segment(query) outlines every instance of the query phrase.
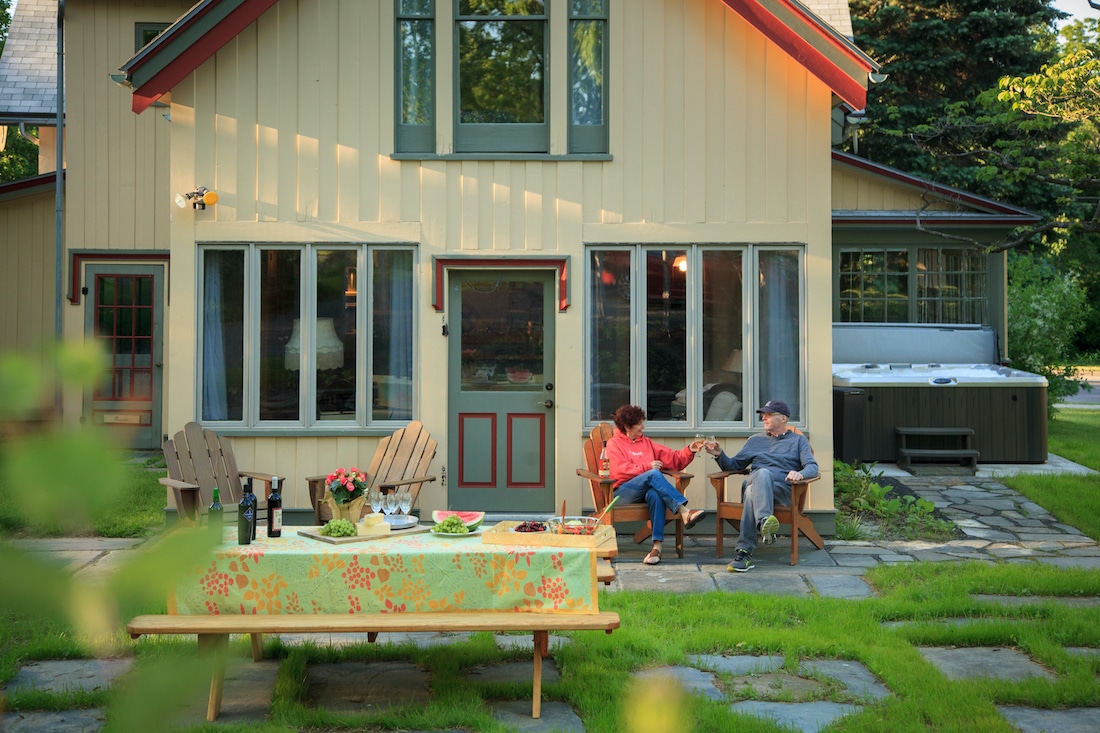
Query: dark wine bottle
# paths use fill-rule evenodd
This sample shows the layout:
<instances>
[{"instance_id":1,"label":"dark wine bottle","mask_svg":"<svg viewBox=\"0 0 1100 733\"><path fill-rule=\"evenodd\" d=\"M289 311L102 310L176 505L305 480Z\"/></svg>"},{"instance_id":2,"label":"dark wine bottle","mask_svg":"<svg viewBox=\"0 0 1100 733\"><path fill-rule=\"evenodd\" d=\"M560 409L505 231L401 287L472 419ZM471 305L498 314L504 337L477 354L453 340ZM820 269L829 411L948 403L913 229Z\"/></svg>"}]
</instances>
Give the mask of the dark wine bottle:
<instances>
[{"instance_id":1,"label":"dark wine bottle","mask_svg":"<svg viewBox=\"0 0 1100 733\"><path fill-rule=\"evenodd\" d=\"M213 500L208 509L208 526L212 532L220 539L222 535L224 514L222 505L220 501L219 490L216 486L213 490Z\"/></svg>"},{"instance_id":2,"label":"dark wine bottle","mask_svg":"<svg viewBox=\"0 0 1100 733\"><path fill-rule=\"evenodd\" d=\"M250 483L245 490L250 500L252 511L250 517L250 535L251 541L255 541L256 537L259 512L258 499L253 492Z\"/></svg>"},{"instance_id":3,"label":"dark wine bottle","mask_svg":"<svg viewBox=\"0 0 1100 733\"><path fill-rule=\"evenodd\" d=\"M278 478L272 478L271 490L267 502L267 533L269 538L276 538L281 537L282 531L282 501L278 486Z\"/></svg>"},{"instance_id":4,"label":"dark wine bottle","mask_svg":"<svg viewBox=\"0 0 1100 733\"><path fill-rule=\"evenodd\" d=\"M238 543L242 545L250 544L252 540L252 528L255 518L255 509L247 489L243 494L240 502L238 506L237 531Z\"/></svg>"}]
</instances>

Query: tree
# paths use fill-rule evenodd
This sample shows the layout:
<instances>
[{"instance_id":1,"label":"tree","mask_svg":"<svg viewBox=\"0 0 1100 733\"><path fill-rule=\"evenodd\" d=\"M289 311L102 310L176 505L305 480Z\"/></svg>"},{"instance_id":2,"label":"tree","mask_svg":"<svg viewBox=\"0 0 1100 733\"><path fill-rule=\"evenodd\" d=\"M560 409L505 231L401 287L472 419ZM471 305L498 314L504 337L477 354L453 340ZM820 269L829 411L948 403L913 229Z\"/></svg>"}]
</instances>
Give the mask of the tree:
<instances>
[{"instance_id":1,"label":"tree","mask_svg":"<svg viewBox=\"0 0 1100 733\"><path fill-rule=\"evenodd\" d=\"M868 124L861 128L860 152L868 158L923 177L928 177L965 188L967 181L945 173L928 150L908 138L913 128L941 118L946 108L953 103L974 100L980 92L994 87L1002 76L1016 76L1032 72L1051 59L1055 46L1054 22L1065 15L1051 6L1051 0L852 0L850 4L856 43L882 64L882 72L889 75L885 81L870 87L867 105Z\"/></svg>"},{"instance_id":2,"label":"tree","mask_svg":"<svg viewBox=\"0 0 1100 733\"><path fill-rule=\"evenodd\" d=\"M6 143L0 150L0 183L5 183L36 175L38 171L37 164L38 150L34 145L20 135L17 127L7 127ZM0 54L2 54L10 23L10 0L0 0Z\"/></svg>"}]
</instances>

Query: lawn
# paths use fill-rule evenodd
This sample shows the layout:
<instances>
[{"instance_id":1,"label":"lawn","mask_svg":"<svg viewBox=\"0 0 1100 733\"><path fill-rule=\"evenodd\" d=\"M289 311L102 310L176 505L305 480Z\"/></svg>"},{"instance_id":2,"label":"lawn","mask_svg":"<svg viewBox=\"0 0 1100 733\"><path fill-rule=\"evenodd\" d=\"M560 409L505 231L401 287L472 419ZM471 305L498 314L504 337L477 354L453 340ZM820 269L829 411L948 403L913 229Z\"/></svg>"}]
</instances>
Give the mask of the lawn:
<instances>
[{"instance_id":1,"label":"lawn","mask_svg":"<svg viewBox=\"0 0 1100 733\"><path fill-rule=\"evenodd\" d=\"M1100 706L1100 658L1069 655L1065 647L1100 647L1100 608L1054 604L1046 596L1100 597L1100 572L1009 562L992 565L977 563L926 563L871 568L865 576L878 596L859 601L738 593L677 594L621 592L602 595L601 609L619 612L624 623L614 634L574 633L570 644L553 653L562 679L544 686L543 699L566 701L581 717L587 731L646 733L663 729L655 723L671 709L685 716L677 731L778 731L772 724L731 713L728 701L768 698L767 686L735 688L730 677L719 674L719 684L730 696L723 702L682 696L674 688L642 693L631 676L638 670L685 663L692 654L780 654L792 673L800 661L820 658L860 661L893 693L883 701L854 700L829 687L812 698L863 704L863 711L839 721L831 731L1012 731L994 707L1003 704L1054 708ZM282 659L270 722L244 727L222 724L203 726L201 731L251 731L453 729L504 732L486 711L486 703L496 699L529 699L529 680L480 686L461 676L466 668L512 660L530 662L528 653L498 649L487 634L444 647L359 646L338 650L267 643L267 655ZM107 705L113 730L157 729L163 725L163 710L187 688L202 694L205 679L191 642L179 640L130 640L117 630L90 643L74 631L96 608L85 597L74 609L73 587L46 580L59 570L30 567L0 545L0 569L5 568L4 587L35 581L42 590L37 607L0 609L0 684L10 679L25 660L136 653L139 670L115 691L56 696L39 693L9 696L7 709L55 709ZM407 659L432 673L432 701L378 712L342 715L306 707L305 669L310 663ZM1026 653L1055 674L1054 681L949 681L919 653L921 646L1008 646ZM1100 488L1094 477L1018 477L1005 481L1068 522L1097 538ZM160 527L164 493L143 466L131 466L116 509L132 508L133 518L109 525L91 519L88 531L137 536ZM1100 467L1100 449L1080 436L1100 434L1100 412L1062 410L1050 430L1050 451L1092 467ZM973 594L1010 594L1032 598L1028 606L1002 606L975 601ZM120 619L135 611L163 611L163 601L128 597ZM12 524L11 506L0 497L0 521ZM232 645L233 654L248 657L248 643L243 638ZM135 569L134 576L149 577L148 567ZM25 571L13 580L14 562Z\"/></svg>"}]
</instances>

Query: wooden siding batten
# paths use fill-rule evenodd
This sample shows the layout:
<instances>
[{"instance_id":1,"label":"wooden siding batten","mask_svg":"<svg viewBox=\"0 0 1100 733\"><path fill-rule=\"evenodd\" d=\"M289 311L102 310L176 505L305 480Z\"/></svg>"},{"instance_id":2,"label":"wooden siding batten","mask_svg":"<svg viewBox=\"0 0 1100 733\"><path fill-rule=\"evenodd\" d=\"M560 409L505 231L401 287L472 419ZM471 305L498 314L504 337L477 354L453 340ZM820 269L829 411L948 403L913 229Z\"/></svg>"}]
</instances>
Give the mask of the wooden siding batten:
<instances>
[{"instance_id":1,"label":"wooden siding batten","mask_svg":"<svg viewBox=\"0 0 1100 733\"><path fill-rule=\"evenodd\" d=\"M232 221L238 218L237 207L239 203L240 171L239 165L220 165L223 160L238 163L242 145L240 140L242 101L239 94L242 82L245 86L255 86L239 77L240 68L241 44L239 37L216 54L214 63L209 65L214 68L216 81L212 86L211 124L214 144L205 147L212 151L216 162L212 164L212 173L209 179L204 175L197 176L195 180L218 193L219 201L206 218L214 218L219 221Z\"/></svg>"},{"instance_id":2,"label":"wooden siding batten","mask_svg":"<svg viewBox=\"0 0 1100 733\"><path fill-rule=\"evenodd\" d=\"M297 192L299 221L320 221L319 211L320 207L319 193L320 185L320 100L319 87L322 70L319 64L320 48L323 44L321 37L320 4L312 0L302 0L298 3L297 46L296 53L298 86L297 109L297 155L298 183Z\"/></svg>"},{"instance_id":3,"label":"wooden siding batten","mask_svg":"<svg viewBox=\"0 0 1100 733\"><path fill-rule=\"evenodd\" d=\"M237 83L235 92L236 108L236 167L233 183L225 187L229 206L219 212L219 221L231 221L254 222L258 220L258 170L260 147L259 102L258 93L261 81L258 39L260 24L256 22L236 37L236 60L235 71Z\"/></svg>"},{"instance_id":4,"label":"wooden siding batten","mask_svg":"<svg viewBox=\"0 0 1100 733\"><path fill-rule=\"evenodd\" d=\"M685 200L689 193L686 189L690 183L685 173L687 162L685 158L685 117L696 111L703 95L688 77L685 55L691 45L686 37L702 29L691 28L685 1L666 2L661 30L664 36L663 49L666 57L659 74L653 78L662 81L663 112L661 145L663 149L665 164L660 176L661 187L660 192L663 212L661 222L685 222ZM685 89L690 83L691 89Z\"/></svg>"},{"instance_id":5,"label":"wooden siding batten","mask_svg":"<svg viewBox=\"0 0 1100 733\"><path fill-rule=\"evenodd\" d=\"M345 70L341 62L339 38L341 23L345 20L342 3L328 2L319 5L317 63L318 129L318 220L326 222L337 222L339 205L338 172L339 158L338 135L338 120L343 101L338 94L338 80ZM331 36L334 32L338 42L332 42Z\"/></svg>"}]
</instances>

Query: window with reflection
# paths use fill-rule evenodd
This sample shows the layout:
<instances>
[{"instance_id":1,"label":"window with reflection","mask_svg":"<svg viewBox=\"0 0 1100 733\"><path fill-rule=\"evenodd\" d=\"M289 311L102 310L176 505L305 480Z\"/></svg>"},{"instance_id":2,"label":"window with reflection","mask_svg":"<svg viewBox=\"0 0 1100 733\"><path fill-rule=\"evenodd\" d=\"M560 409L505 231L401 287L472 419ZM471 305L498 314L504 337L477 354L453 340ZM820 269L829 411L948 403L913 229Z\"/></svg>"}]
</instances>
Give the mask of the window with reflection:
<instances>
[{"instance_id":1,"label":"window with reflection","mask_svg":"<svg viewBox=\"0 0 1100 733\"><path fill-rule=\"evenodd\" d=\"M586 416L589 423L609 419L616 408L627 403L642 405L649 420L713 427L750 424L756 407L770 399L782 399L792 406L792 419L799 420L804 375L802 368L802 249L781 249L741 245L691 245L671 247L634 245L589 248L587 255L587 323ZM755 261L755 272L746 282L742 273ZM755 354L745 350L755 338Z\"/></svg>"},{"instance_id":2,"label":"window with reflection","mask_svg":"<svg viewBox=\"0 0 1100 733\"><path fill-rule=\"evenodd\" d=\"M204 422L231 422L243 425L355 427L388 420L406 421L412 418L414 252L410 249L348 245L256 245L202 247L202 312L200 320L200 413Z\"/></svg>"}]
</instances>

